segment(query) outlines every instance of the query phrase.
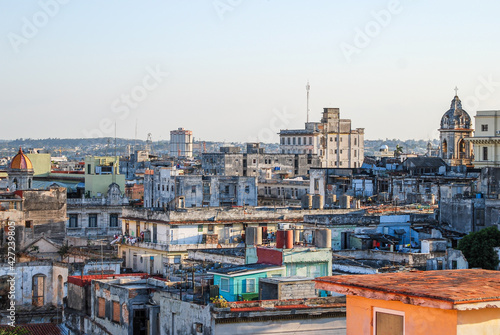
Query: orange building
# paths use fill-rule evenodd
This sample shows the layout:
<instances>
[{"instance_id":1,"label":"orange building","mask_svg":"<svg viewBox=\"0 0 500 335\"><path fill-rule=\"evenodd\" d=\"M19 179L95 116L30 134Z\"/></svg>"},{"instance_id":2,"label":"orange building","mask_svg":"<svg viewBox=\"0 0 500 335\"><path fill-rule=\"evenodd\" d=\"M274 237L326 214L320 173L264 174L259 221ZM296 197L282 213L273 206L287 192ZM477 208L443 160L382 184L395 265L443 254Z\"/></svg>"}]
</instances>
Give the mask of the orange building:
<instances>
[{"instance_id":1,"label":"orange building","mask_svg":"<svg viewBox=\"0 0 500 335\"><path fill-rule=\"evenodd\" d=\"M347 335L449 335L465 335L500 334L500 272L480 269L468 269L464 270L448 270L407 272L367 275L349 275L322 277L316 279L316 289L339 292L347 296L346 312L347 324Z\"/></svg>"}]
</instances>

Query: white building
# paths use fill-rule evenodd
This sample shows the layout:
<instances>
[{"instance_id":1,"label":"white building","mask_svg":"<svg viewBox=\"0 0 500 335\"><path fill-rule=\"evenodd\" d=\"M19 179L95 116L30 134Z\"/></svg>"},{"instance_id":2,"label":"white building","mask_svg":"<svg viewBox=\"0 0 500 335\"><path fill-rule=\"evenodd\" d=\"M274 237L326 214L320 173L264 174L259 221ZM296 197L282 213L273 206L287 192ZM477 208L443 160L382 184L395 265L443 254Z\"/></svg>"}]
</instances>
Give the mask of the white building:
<instances>
[{"instance_id":1,"label":"white building","mask_svg":"<svg viewBox=\"0 0 500 335\"><path fill-rule=\"evenodd\" d=\"M473 158L473 165L478 168L487 167L496 167L500 166L500 154L499 150L500 140L500 110L489 110L487 111L477 111L475 118L476 129L473 137L467 138L466 141L472 143L474 155Z\"/></svg>"},{"instance_id":2,"label":"white building","mask_svg":"<svg viewBox=\"0 0 500 335\"><path fill-rule=\"evenodd\" d=\"M319 123L311 122L306 123L305 129L293 130L280 130L280 149L282 153L307 154L316 154L320 157L323 167L356 168L361 167L364 157L364 128L351 129L351 119L340 119L340 112L338 108L324 108L323 117Z\"/></svg>"},{"instance_id":3,"label":"white building","mask_svg":"<svg viewBox=\"0 0 500 335\"><path fill-rule=\"evenodd\" d=\"M176 157L183 157L188 158L193 156L193 134L191 130L186 130L183 128L179 128L176 130L172 130L170 133L170 155Z\"/></svg>"}]
</instances>

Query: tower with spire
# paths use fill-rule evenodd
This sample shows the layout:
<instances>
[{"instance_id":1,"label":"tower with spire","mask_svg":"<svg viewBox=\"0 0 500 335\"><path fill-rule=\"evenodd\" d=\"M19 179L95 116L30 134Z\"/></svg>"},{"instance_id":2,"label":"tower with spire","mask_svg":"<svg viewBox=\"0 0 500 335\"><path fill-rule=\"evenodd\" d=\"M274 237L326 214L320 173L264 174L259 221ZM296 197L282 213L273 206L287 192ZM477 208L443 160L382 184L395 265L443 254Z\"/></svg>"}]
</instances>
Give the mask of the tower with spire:
<instances>
[{"instance_id":1,"label":"tower with spire","mask_svg":"<svg viewBox=\"0 0 500 335\"><path fill-rule=\"evenodd\" d=\"M8 169L8 182L10 191L23 190L31 189L34 172L32 163L28 157L24 153L21 146L17 155L13 157Z\"/></svg>"},{"instance_id":2,"label":"tower with spire","mask_svg":"<svg viewBox=\"0 0 500 335\"><path fill-rule=\"evenodd\" d=\"M440 147L441 149L440 156L449 166L457 166L461 165L472 166L473 151L471 143L466 140L467 138L472 137L473 130L471 123L471 119L469 115L462 107L461 101L458 96L458 88L455 86L455 95L451 103L450 108L442 117L439 130L440 134Z\"/></svg>"}]
</instances>

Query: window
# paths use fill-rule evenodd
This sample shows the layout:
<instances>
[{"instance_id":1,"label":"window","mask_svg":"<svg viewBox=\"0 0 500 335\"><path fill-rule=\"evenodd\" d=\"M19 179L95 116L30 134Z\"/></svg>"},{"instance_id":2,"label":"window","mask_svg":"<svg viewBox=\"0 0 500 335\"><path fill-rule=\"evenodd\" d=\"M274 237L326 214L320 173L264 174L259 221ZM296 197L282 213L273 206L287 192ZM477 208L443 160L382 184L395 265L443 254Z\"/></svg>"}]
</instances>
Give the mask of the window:
<instances>
[{"instance_id":1,"label":"window","mask_svg":"<svg viewBox=\"0 0 500 335\"><path fill-rule=\"evenodd\" d=\"M97 214L89 214L89 227L94 228L98 227L97 226Z\"/></svg>"},{"instance_id":2,"label":"window","mask_svg":"<svg viewBox=\"0 0 500 335\"><path fill-rule=\"evenodd\" d=\"M192 186L191 191L192 193L196 193L196 186Z\"/></svg>"},{"instance_id":3,"label":"window","mask_svg":"<svg viewBox=\"0 0 500 335\"><path fill-rule=\"evenodd\" d=\"M484 161L488 160L488 147L483 147L483 159Z\"/></svg>"},{"instance_id":4,"label":"window","mask_svg":"<svg viewBox=\"0 0 500 335\"><path fill-rule=\"evenodd\" d=\"M156 243L157 243L157 224L153 224L153 241L151 242Z\"/></svg>"},{"instance_id":5,"label":"window","mask_svg":"<svg viewBox=\"0 0 500 335\"><path fill-rule=\"evenodd\" d=\"M249 188L248 184L246 187L245 185L245 193L247 193L248 194L250 189Z\"/></svg>"},{"instance_id":6,"label":"window","mask_svg":"<svg viewBox=\"0 0 500 335\"><path fill-rule=\"evenodd\" d=\"M357 138L354 138L354 145L357 145Z\"/></svg>"},{"instance_id":7,"label":"window","mask_svg":"<svg viewBox=\"0 0 500 335\"><path fill-rule=\"evenodd\" d=\"M488 131L488 124L484 124L482 125L481 126L481 131Z\"/></svg>"},{"instance_id":8,"label":"window","mask_svg":"<svg viewBox=\"0 0 500 335\"><path fill-rule=\"evenodd\" d=\"M221 278L220 283L220 290L225 292L229 292L229 279L227 278Z\"/></svg>"},{"instance_id":9,"label":"window","mask_svg":"<svg viewBox=\"0 0 500 335\"><path fill-rule=\"evenodd\" d=\"M74 228L78 227L78 215L76 214L70 214L69 217L69 226L70 228Z\"/></svg>"},{"instance_id":10,"label":"window","mask_svg":"<svg viewBox=\"0 0 500 335\"><path fill-rule=\"evenodd\" d=\"M301 145L301 137L299 137L298 140L298 145Z\"/></svg>"},{"instance_id":11,"label":"window","mask_svg":"<svg viewBox=\"0 0 500 335\"><path fill-rule=\"evenodd\" d=\"M110 214L110 227L118 227L118 214Z\"/></svg>"},{"instance_id":12,"label":"window","mask_svg":"<svg viewBox=\"0 0 500 335\"><path fill-rule=\"evenodd\" d=\"M208 225L208 233L214 233L214 226L212 225Z\"/></svg>"},{"instance_id":13,"label":"window","mask_svg":"<svg viewBox=\"0 0 500 335\"><path fill-rule=\"evenodd\" d=\"M105 316L105 299L101 297L98 297L98 315L96 315L100 318L104 318Z\"/></svg>"},{"instance_id":14,"label":"window","mask_svg":"<svg viewBox=\"0 0 500 335\"><path fill-rule=\"evenodd\" d=\"M246 293L254 293L255 291L255 281L256 281L253 277L252 279L248 278L250 279L246 279Z\"/></svg>"},{"instance_id":15,"label":"window","mask_svg":"<svg viewBox=\"0 0 500 335\"><path fill-rule=\"evenodd\" d=\"M33 221L31 220L26 220L25 223L25 228L32 228Z\"/></svg>"},{"instance_id":16,"label":"window","mask_svg":"<svg viewBox=\"0 0 500 335\"><path fill-rule=\"evenodd\" d=\"M330 137L330 142L334 141L333 140L333 137Z\"/></svg>"},{"instance_id":17,"label":"window","mask_svg":"<svg viewBox=\"0 0 500 335\"><path fill-rule=\"evenodd\" d=\"M357 157L357 152L358 151L354 150L354 157Z\"/></svg>"},{"instance_id":18,"label":"window","mask_svg":"<svg viewBox=\"0 0 500 335\"><path fill-rule=\"evenodd\" d=\"M287 139L288 145L290 145L290 138Z\"/></svg>"},{"instance_id":19,"label":"window","mask_svg":"<svg viewBox=\"0 0 500 335\"><path fill-rule=\"evenodd\" d=\"M115 322L120 323L120 305L118 301L113 301L112 304L112 321Z\"/></svg>"},{"instance_id":20,"label":"window","mask_svg":"<svg viewBox=\"0 0 500 335\"><path fill-rule=\"evenodd\" d=\"M32 302L33 306L35 306L40 307L44 305L44 301L45 281L45 275L39 274L38 274L33 277L32 282Z\"/></svg>"},{"instance_id":21,"label":"window","mask_svg":"<svg viewBox=\"0 0 500 335\"><path fill-rule=\"evenodd\" d=\"M297 144L296 143L296 139L297 138L293 137L293 145Z\"/></svg>"},{"instance_id":22,"label":"window","mask_svg":"<svg viewBox=\"0 0 500 335\"><path fill-rule=\"evenodd\" d=\"M405 335L404 316L404 312L384 309L374 307L374 323L374 335Z\"/></svg>"},{"instance_id":23,"label":"window","mask_svg":"<svg viewBox=\"0 0 500 335\"><path fill-rule=\"evenodd\" d=\"M312 137L309 137L309 145L312 145Z\"/></svg>"}]
</instances>

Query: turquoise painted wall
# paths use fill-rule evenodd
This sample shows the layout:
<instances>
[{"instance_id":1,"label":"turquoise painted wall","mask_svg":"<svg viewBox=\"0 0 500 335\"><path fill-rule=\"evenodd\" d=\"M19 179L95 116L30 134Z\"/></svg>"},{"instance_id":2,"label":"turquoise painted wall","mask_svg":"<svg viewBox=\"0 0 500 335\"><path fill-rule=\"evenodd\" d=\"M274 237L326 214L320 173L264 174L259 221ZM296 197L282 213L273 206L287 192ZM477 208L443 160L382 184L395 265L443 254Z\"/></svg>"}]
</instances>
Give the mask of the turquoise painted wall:
<instances>
[{"instance_id":1,"label":"turquoise painted wall","mask_svg":"<svg viewBox=\"0 0 500 335\"><path fill-rule=\"evenodd\" d=\"M232 277L222 275L214 274L214 285L219 285L219 294L223 296L227 301L238 301L238 295L243 295L243 297L250 296L258 296L259 290L259 278L265 278L275 276L284 276L284 270L269 270L271 271L257 273L238 276ZM221 278L225 278L229 279L229 292L222 291ZM248 279L255 279L254 291L252 292L247 291L247 287L249 286L247 282Z\"/></svg>"}]
</instances>

